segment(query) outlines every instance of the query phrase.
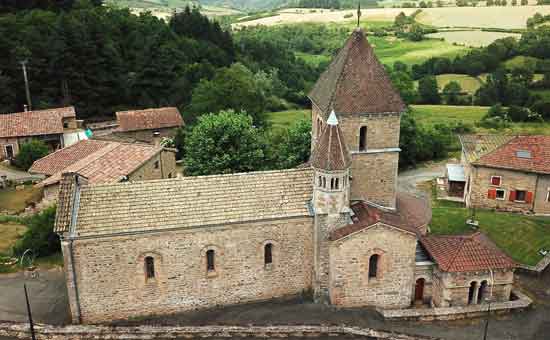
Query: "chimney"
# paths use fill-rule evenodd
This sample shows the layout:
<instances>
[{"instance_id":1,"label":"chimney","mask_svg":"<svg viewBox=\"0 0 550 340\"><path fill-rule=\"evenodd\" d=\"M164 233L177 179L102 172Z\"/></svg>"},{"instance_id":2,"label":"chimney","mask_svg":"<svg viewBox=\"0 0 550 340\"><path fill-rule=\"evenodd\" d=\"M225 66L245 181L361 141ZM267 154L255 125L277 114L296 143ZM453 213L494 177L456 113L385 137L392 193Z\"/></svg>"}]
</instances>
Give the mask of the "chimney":
<instances>
[{"instance_id":1,"label":"chimney","mask_svg":"<svg viewBox=\"0 0 550 340\"><path fill-rule=\"evenodd\" d=\"M153 143L155 147L161 146L161 138L160 133L159 131L155 131L153 134Z\"/></svg>"}]
</instances>

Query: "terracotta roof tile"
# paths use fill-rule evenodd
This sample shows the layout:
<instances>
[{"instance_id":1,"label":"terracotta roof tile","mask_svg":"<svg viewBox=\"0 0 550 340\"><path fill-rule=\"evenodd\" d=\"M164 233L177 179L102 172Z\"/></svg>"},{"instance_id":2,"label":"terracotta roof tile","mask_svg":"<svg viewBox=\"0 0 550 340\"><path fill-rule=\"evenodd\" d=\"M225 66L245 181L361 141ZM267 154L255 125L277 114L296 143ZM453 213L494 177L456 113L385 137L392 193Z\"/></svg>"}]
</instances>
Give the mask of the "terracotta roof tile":
<instances>
[{"instance_id":1,"label":"terracotta roof tile","mask_svg":"<svg viewBox=\"0 0 550 340\"><path fill-rule=\"evenodd\" d=\"M437 264L441 270L448 272L467 272L494 269L512 269L517 266L515 262L495 245L489 238L480 232L469 235L451 236L443 236L431 235L422 237L420 240L423 246Z\"/></svg>"},{"instance_id":2,"label":"terracotta roof tile","mask_svg":"<svg viewBox=\"0 0 550 340\"><path fill-rule=\"evenodd\" d=\"M334 230L329 237L330 240L337 240L356 232L370 227L378 223L383 223L419 235L423 233L424 228L431 220L431 210L427 201L412 195L403 193L398 193L396 203L396 211L390 211L376 207L366 202L357 202L351 206L354 216L352 217L353 223L341 228Z\"/></svg>"},{"instance_id":3,"label":"terracotta roof tile","mask_svg":"<svg viewBox=\"0 0 550 340\"><path fill-rule=\"evenodd\" d=\"M13 137L34 136L52 134L59 134L63 133L63 118L72 117L76 117L74 107L65 107L45 110L41 110L4 114L0 114L0 137Z\"/></svg>"},{"instance_id":4,"label":"terracotta roof tile","mask_svg":"<svg viewBox=\"0 0 550 340\"><path fill-rule=\"evenodd\" d=\"M109 143L107 142L96 140L84 140L70 146L56 151L34 162L28 172L39 174L44 174L50 176L62 170L88 156L109 145Z\"/></svg>"},{"instance_id":5,"label":"terracotta roof tile","mask_svg":"<svg viewBox=\"0 0 550 340\"><path fill-rule=\"evenodd\" d=\"M61 168L51 176L39 183L40 187L55 184L61 181L63 173L75 173L85 177L92 183L110 183L120 181L122 177L130 174L151 158L163 150L163 148L145 144L129 144L116 142L100 141L94 141L91 143L98 143L103 145L103 146L79 159L76 159L78 155L68 155L59 158L66 159L68 166ZM74 151L80 151L80 148L71 149L70 147L65 149L68 154ZM53 154L53 159L64 153ZM55 158L51 161L55 164ZM82 141L77 144L84 143Z\"/></svg>"},{"instance_id":6,"label":"terracotta roof tile","mask_svg":"<svg viewBox=\"0 0 550 340\"><path fill-rule=\"evenodd\" d=\"M184 124L182 117L178 109L174 107L167 107L163 108L156 108L140 110L116 112L117 120L119 126L116 131L124 132L140 130L144 130L166 128L183 126Z\"/></svg>"},{"instance_id":7,"label":"terracotta roof tile","mask_svg":"<svg viewBox=\"0 0 550 340\"><path fill-rule=\"evenodd\" d=\"M307 205L312 195L312 181L313 171L309 169L286 170L244 173L224 175L189 177L171 179L82 186L79 202L78 219L76 230L80 236L85 236L149 230L161 230L173 228L192 228L213 225L225 225L255 220L272 219L311 216ZM70 214L65 210L72 208L67 205L59 214L63 216Z\"/></svg>"},{"instance_id":8,"label":"terracotta roof tile","mask_svg":"<svg viewBox=\"0 0 550 340\"><path fill-rule=\"evenodd\" d=\"M351 165L351 158L349 152L343 139L342 132L339 126L334 112L332 112L328 122L334 114L334 124L328 123L324 129L317 143L311 159L311 165L316 168L327 170L345 170Z\"/></svg>"},{"instance_id":9,"label":"terracotta roof tile","mask_svg":"<svg viewBox=\"0 0 550 340\"><path fill-rule=\"evenodd\" d=\"M399 113L405 111L405 105L400 96L393 86L389 77L383 66L378 60L361 29L356 29L351 35L325 72L320 77L309 95L310 99L316 104L327 117L331 110L341 113Z\"/></svg>"},{"instance_id":10,"label":"terracotta roof tile","mask_svg":"<svg viewBox=\"0 0 550 340\"><path fill-rule=\"evenodd\" d=\"M490 152L481 156L474 164L507 169L516 170L546 174L550 174L550 136L518 136Z\"/></svg>"}]
</instances>

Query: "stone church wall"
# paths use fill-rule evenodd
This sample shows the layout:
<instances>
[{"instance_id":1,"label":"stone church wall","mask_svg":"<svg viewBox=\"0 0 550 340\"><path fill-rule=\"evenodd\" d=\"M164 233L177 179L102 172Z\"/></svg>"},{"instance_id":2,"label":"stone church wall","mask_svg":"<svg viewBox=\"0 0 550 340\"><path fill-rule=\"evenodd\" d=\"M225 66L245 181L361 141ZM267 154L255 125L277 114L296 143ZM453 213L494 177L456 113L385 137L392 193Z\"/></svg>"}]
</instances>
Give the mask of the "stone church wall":
<instances>
[{"instance_id":1,"label":"stone church wall","mask_svg":"<svg viewBox=\"0 0 550 340\"><path fill-rule=\"evenodd\" d=\"M363 231L349 236L338 241L333 242L330 249L330 281L331 289L330 296L332 304L343 307L374 306L382 308L404 308L410 306L412 299L412 291L410 287L414 287L416 236L381 224ZM369 278L369 258L375 254L380 255L377 278Z\"/></svg>"},{"instance_id":2,"label":"stone church wall","mask_svg":"<svg viewBox=\"0 0 550 340\"><path fill-rule=\"evenodd\" d=\"M86 323L101 322L144 315L172 313L221 305L228 305L299 294L311 288L312 283L313 239L313 219L309 217L291 219L185 230L138 234L97 239L83 239L74 241L74 255L82 321ZM155 265L155 279L146 279L144 260L147 256L153 257ZM264 245L268 243L273 243L273 264L264 266ZM215 271L207 271L206 252L211 249L215 250ZM77 321L75 315L74 286L68 282L73 321Z\"/></svg>"}]
</instances>

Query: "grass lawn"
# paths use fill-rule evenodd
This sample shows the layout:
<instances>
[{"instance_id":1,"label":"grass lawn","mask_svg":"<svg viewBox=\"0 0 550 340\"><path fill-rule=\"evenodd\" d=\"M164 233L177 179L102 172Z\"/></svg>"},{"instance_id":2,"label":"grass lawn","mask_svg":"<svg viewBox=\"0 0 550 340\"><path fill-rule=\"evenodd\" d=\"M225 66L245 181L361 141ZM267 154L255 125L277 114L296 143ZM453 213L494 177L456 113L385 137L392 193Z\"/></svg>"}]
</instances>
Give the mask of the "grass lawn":
<instances>
[{"instance_id":1,"label":"grass lawn","mask_svg":"<svg viewBox=\"0 0 550 340\"><path fill-rule=\"evenodd\" d=\"M476 218L479 222L480 230L486 234L503 250L516 261L530 265L535 265L543 257L538 254L539 249L550 249L550 217L537 217L478 209L476 213ZM465 222L472 212L459 203L434 200L432 204L432 212L431 233L444 235L467 233L472 231Z\"/></svg>"},{"instance_id":2,"label":"grass lawn","mask_svg":"<svg viewBox=\"0 0 550 340\"><path fill-rule=\"evenodd\" d=\"M504 67L510 70L520 67L524 67L529 65L531 66L535 66L540 59L532 57L524 56L517 56L515 57L510 59L504 62Z\"/></svg>"},{"instance_id":3,"label":"grass lawn","mask_svg":"<svg viewBox=\"0 0 550 340\"><path fill-rule=\"evenodd\" d=\"M473 94L481 87L482 83L480 79L468 75L458 74L444 74L436 76L438 84L439 89L443 90L446 85L452 81L455 81L459 83L463 91L470 93L468 94Z\"/></svg>"},{"instance_id":4,"label":"grass lawn","mask_svg":"<svg viewBox=\"0 0 550 340\"><path fill-rule=\"evenodd\" d=\"M42 193L41 189L36 188L31 185L26 185L23 190L16 190L12 188L5 190L0 190L0 211L6 211L9 213L17 213L23 211L26 207L28 202L34 201L34 202L38 201L41 197Z\"/></svg>"},{"instance_id":5,"label":"grass lawn","mask_svg":"<svg viewBox=\"0 0 550 340\"><path fill-rule=\"evenodd\" d=\"M26 226L13 222L5 222L0 224L0 254L8 254L11 248L15 242L25 231L27 229Z\"/></svg>"},{"instance_id":6,"label":"grass lawn","mask_svg":"<svg viewBox=\"0 0 550 340\"><path fill-rule=\"evenodd\" d=\"M309 110L290 110L286 111L273 112L267 113L267 120L271 126L273 130L281 129L285 129L292 125L295 122L301 119L310 119L311 111Z\"/></svg>"}]
</instances>

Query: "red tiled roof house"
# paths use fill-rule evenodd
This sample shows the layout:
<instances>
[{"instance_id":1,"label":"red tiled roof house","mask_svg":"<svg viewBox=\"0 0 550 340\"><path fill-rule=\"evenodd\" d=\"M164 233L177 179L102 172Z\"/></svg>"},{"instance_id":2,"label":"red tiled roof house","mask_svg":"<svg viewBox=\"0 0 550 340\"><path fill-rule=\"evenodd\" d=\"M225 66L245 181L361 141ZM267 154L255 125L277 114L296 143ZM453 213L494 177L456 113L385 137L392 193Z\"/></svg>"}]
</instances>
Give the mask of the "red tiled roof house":
<instances>
[{"instance_id":1,"label":"red tiled roof house","mask_svg":"<svg viewBox=\"0 0 550 340\"><path fill-rule=\"evenodd\" d=\"M545 214L550 214L550 136L488 136L466 135L460 137L462 145L462 164L464 168L466 183L464 197L467 206L528 213Z\"/></svg>"},{"instance_id":2,"label":"red tiled roof house","mask_svg":"<svg viewBox=\"0 0 550 340\"><path fill-rule=\"evenodd\" d=\"M18 154L20 146L24 143L32 139L38 139L44 141L52 151L60 148L65 145L63 134L67 131L77 129L77 124L74 106L54 109L30 111L14 113L0 114L0 160L5 159L12 159Z\"/></svg>"},{"instance_id":3,"label":"red tiled roof house","mask_svg":"<svg viewBox=\"0 0 550 340\"><path fill-rule=\"evenodd\" d=\"M29 171L34 174L41 174L47 177L37 185L44 189L44 199L49 202L57 200L61 180L64 173L72 173L85 177L90 184L113 183L128 181L150 180L176 177L175 152L174 150L148 144L128 143L94 140L83 140L69 147L64 148L34 162Z\"/></svg>"},{"instance_id":4,"label":"red tiled roof house","mask_svg":"<svg viewBox=\"0 0 550 340\"><path fill-rule=\"evenodd\" d=\"M118 127L113 131L116 136L131 138L137 141L151 143L156 138L164 138L162 137L174 138L177 128L184 126L184 122L178 109L174 107L165 107L163 108L154 108L150 109L126 111L116 112L116 115Z\"/></svg>"}]
</instances>

